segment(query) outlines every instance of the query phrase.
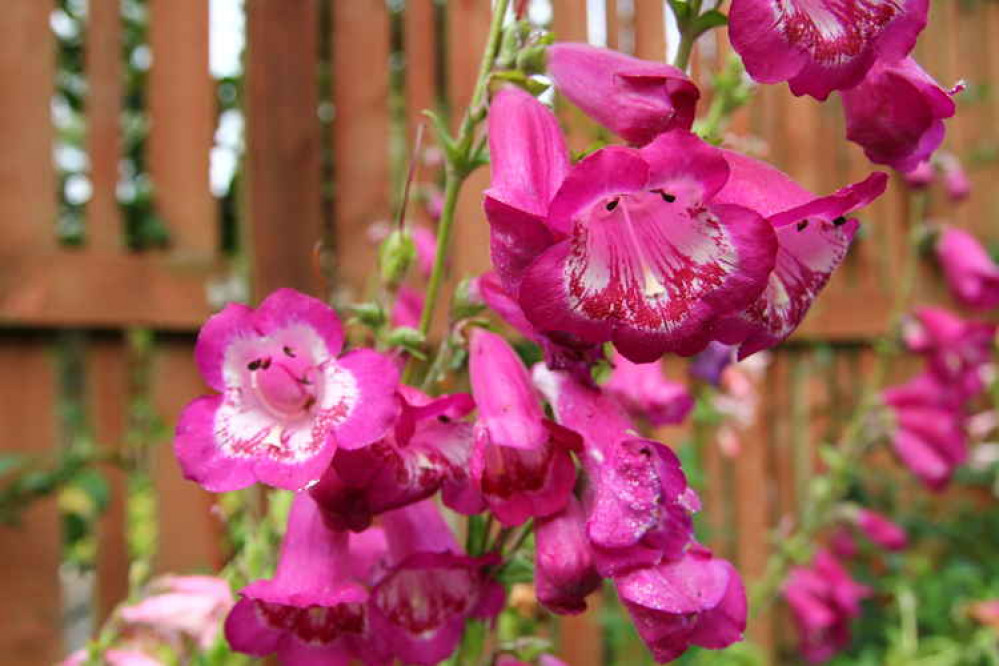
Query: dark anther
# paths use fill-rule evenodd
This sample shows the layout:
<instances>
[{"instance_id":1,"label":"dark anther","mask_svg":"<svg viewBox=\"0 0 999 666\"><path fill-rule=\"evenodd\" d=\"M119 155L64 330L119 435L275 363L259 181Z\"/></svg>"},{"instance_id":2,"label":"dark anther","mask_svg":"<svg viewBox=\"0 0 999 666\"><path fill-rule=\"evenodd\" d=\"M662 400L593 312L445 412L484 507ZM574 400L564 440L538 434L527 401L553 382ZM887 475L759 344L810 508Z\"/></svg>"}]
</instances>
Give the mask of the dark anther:
<instances>
[{"instance_id":1,"label":"dark anther","mask_svg":"<svg viewBox=\"0 0 999 666\"><path fill-rule=\"evenodd\" d=\"M452 421L451 420L448 416L444 415L437 415L437 420L442 423L449 423Z\"/></svg>"},{"instance_id":2,"label":"dark anther","mask_svg":"<svg viewBox=\"0 0 999 666\"><path fill-rule=\"evenodd\" d=\"M265 370L269 368L271 364L271 357L267 357L261 360L261 362L260 367Z\"/></svg>"},{"instance_id":3,"label":"dark anther","mask_svg":"<svg viewBox=\"0 0 999 666\"><path fill-rule=\"evenodd\" d=\"M613 211L617 206L619 202L619 200L618 199L614 199L612 200L606 204L606 210L609 211Z\"/></svg>"},{"instance_id":4,"label":"dark anther","mask_svg":"<svg viewBox=\"0 0 999 666\"><path fill-rule=\"evenodd\" d=\"M261 366L262 362L261 359L256 359L252 361L247 365L248 370L253 371L258 370Z\"/></svg>"},{"instance_id":5,"label":"dark anther","mask_svg":"<svg viewBox=\"0 0 999 666\"><path fill-rule=\"evenodd\" d=\"M284 346L283 348L283 352L286 356L294 358L296 355L293 349L292 348L288 346Z\"/></svg>"},{"instance_id":6,"label":"dark anther","mask_svg":"<svg viewBox=\"0 0 999 666\"><path fill-rule=\"evenodd\" d=\"M844 225L847 221L846 217L841 216L839 217L838 217L833 220L833 224L838 227Z\"/></svg>"},{"instance_id":7,"label":"dark anther","mask_svg":"<svg viewBox=\"0 0 999 666\"><path fill-rule=\"evenodd\" d=\"M796 227L799 232L805 230L810 222L807 220L803 220L797 224Z\"/></svg>"},{"instance_id":8,"label":"dark anther","mask_svg":"<svg viewBox=\"0 0 999 666\"><path fill-rule=\"evenodd\" d=\"M657 190L663 200L668 203L672 203L676 201L676 196L672 194L664 192L663 190Z\"/></svg>"}]
</instances>

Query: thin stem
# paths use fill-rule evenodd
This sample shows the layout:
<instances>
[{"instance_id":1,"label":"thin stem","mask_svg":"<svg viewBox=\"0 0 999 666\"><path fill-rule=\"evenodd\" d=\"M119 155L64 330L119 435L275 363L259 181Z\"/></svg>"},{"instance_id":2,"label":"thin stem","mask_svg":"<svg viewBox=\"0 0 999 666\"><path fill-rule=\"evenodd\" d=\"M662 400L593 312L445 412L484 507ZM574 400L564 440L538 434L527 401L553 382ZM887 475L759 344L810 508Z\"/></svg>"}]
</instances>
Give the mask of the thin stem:
<instances>
[{"instance_id":1,"label":"thin stem","mask_svg":"<svg viewBox=\"0 0 999 666\"><path fill-rule=\"evenodd\" d=\"M678 24L680 25L681 39L676 57L674 62L674 66L682 70L686 71L688 67L694 44L699 36L693 25L701 10L701 0L689 0L689 13L684 19L677 15Z\"/></svg>"},{"instance_id":2,"label":"thin stem","mask_svg":"<svg viewBox=\"0 0 999 666\"><path fill-rule=\"evenodd\" d=\"M475 167L472 159L475 154L474 137L476 129L484 117L483 103L491 72L501 44L502 28L510 0L497 0L492 16L489 35L480 65L479 72L469 107L466 111L454 144L455 153L446 150L446 161L444 192L444 202L439 224L435 259L421 316L419 329L425 338L429 333L439 299L442 286L453 233L456 204L463 184ZM411 383L417 360L411 356L403 374L403 383Z\"/></svg>"}]
</instances>

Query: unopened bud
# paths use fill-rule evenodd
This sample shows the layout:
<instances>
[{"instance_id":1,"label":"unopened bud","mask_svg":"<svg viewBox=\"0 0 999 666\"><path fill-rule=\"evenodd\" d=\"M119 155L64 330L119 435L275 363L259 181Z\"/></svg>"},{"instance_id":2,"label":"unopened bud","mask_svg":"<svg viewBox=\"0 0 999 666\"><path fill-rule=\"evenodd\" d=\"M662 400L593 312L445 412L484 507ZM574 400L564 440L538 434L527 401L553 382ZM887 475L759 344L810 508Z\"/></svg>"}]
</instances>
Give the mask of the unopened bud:
<instances>
[{"instance_id":1,"label":"unopened bud","mask_svg":"<svg viewBox=\"0 0 999 666\"><path fill-rule=\"evenodd\" d=\"M379 264L382 282L391 287L398 286L405 278L416 257L416 247L410 234L404 230L397 229L391 232L382 243L379 250Z\"/></svg>"}]
</instances>

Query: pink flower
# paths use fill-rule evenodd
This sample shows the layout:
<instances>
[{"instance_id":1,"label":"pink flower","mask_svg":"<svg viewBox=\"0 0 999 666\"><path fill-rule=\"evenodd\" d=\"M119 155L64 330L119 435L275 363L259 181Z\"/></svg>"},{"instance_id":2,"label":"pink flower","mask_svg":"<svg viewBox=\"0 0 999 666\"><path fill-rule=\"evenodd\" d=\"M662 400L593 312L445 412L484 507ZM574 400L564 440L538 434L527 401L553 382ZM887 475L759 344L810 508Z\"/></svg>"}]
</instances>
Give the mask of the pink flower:
<instances>
[{"instance_id":1,"label":"pink flower","mask_svg":"<svg viewBox=\"0 0 999 666\"><path fill-rule=\"evenodd\" d=\"M794 567L783 588L783 595L790 609L798 631L802 655L811 663L820 663L826 661L850 643L850 622L860 614L860 602L870 595L870 589L856 582L835 558L826 551L818 551L809 567Z\"/></svg>"},{"instance_id":2,"label":"pink flower","mask_svg":"<svg viewBox=\"0 0 999 666\"><path fill-rule=\"evenodd\" d=\"M390 319L392 327L402 327L419 328L424 302L424 294L420 290L402 284L397 291L391 312Z\"/></svg>"},{"instance_id":3,"label":"pink flower","mask_svg":"<svg viewBox=\"0 0 999 666\"><path fill-rule=\"evenodd\" d=\"M102 659L100 663L106 666L164 666L163 662L137 650L121 649L108 649L101 654ZM84 649L75 652L61 662L61 666L85 666L88 662L88 651Z\"/></svg>"},{"instance_id":4,"label":"pink flower","mask_svg":"<svg viewBox=\"0 0 999 666\"><path fill-rule=\"evenodd\" d=\"M848 560L853 558L857 555L858 547L854 538L849 529L845 527L838 527L832 534L829 539L829 546L831 553L841 560Z\"/></svg>"},{"instance_id":5,"label":"pink flower","mask_svg":"<svg viewBox=\"0 0 999 666\"><path fill-rule=\"evenodd\" d=\"M987 380L994 367L994 351L997 326L988 322L963 319L943 308L923 307L916 310L906 332L906 342L911 350L921 354L927 359L930 371L960 400L967 400L982 392L987 386Z\"/></svg>"},{"instance_id":6,"label":"pink flower","mask_svg":"<svg viewBox=\"0 0 999 666\"><path fill-rule=\"evenodd\" d=\"M922 161L912 169L903 174L906 183L910 188L917 189L923 189L929 186L935 178L935 170L930 160Z\"/></svg>"},{"instance_id":7,"label":"pink flower","mask_svg":"<svg viewBox=\"0 0 999 666\"><path fill-rule=\"evenodd\" d=\"M436 234L431 230L425 227L415 227L411 230L412 236L417 252L417 265L419 270L425 277L429 277L432 271L436 256L437 240Z\"/></svg>"},{"instance_id":8,"label":"pink flower","mask_svg":"<svg viewBox=\"0 0 999 666\"><path fill-rule=\"evenodd\" d=\"M473 393L479 410L471 468L471 474L490 509L501 523L507 526L519 525L531 517L543 517L557 513L565 507L575 482L575 467L568 449L571 439L556 426L546 420L526 369L513 350L501 336L477 328L473 333L470 348L469 370Z\"/></svg>"},{"instance_id":9,"label":"pink flower","mask_svg":"<svg viewBox=\"0 0 999 666\"><path fill-rule=\"evenodd\" d=\"M531 666L530 664L520 661L509 655L501 655L496 662L496 666ZM541 655L538 659L537 666L568 666L566 663L550 655Z\"/></svg>"},{"instance_id":10,"label":"pink flower","mask_svg":"<svg viewBox=\"0 0 999 666\"><path fill-rule=\"evenodd\" d=\"M651 567L637 569L615 578L619 596L631 615L638 633L652 652L657 662L663 663L678 658L691 644L713 649L721 649L741 640L746 627L747 605L744 587L738 574L729 562L716 558L705 548L694 544L681 558Z\"/></svg>"},{"instance_id":11,"label":"pink flower","mask_svg":"<svg viewBox=\"0 0 999 666\"><path fill-rule=\"evenodd\" d=\"M971 183L959 159L954 155L950 153L942 153L937 155L943 172L944 187L949 198L953 201L957 202L967 198L971 192Z\"/></svg>"},{"instance_id":12,"label":"pink flower","mask_svg":"<svg viewBox=\"0 0 999 666\"><path fill-rule=\"evenodd\" d=\"M969 307L982 310L989 310L999 307L999 268L988 253L973 235L963 230L948 226L941 233L936 244L936 254L951 292L959 302Z\"/></svg>"},{"instance_id":13,"label":"pink flower","mask_svg":"<svg viewBox=\"0 0 999 666\"><path fill-rule=\"evenodd\" d=\"M905 384L887 389L883 392L882 399L894 416L893 448L896 455L930 490L939 491L947 485L956 468L965 462L967 455L967 443L958 398L932 374L920 374Z\"/></svg>"},{"instance_id":14,"label":"pink flower","mask_svg":"<svg viewBox=\"0 0 999 666\"><path fill-rule=\"evenodd\" d=\"M337 359L344 338L337 315L320 301L286 288L272 293L256 310L233 303L207 321L197 338L196 357L202 375L209 386L222 393L194 399L182 413L176 432L175 452L186 477L215 493L247 487L257 481L276 487L296 490L321 476L338 447L353 448L378 440L390 426L397 410L393 397L399 374L392 360L370 350L360 348Z\"/></svg>"},{"instance_id":15,"label":"pink flower","mask_svg":"<svg viewBox=\"0 0 999 666\"><path fill-rule=\"evenodd\" d=\"M574 497L570 497L568 504L559 514L537 520L535 529L536 551L535 580L538 601L551 611L560 614L576 614L586 610L586 597L600 587L601 578L594 565L592 552L586 537L586 518L579 503Z\"/></svg>"},{"instance_id":16,"label":"pink flower","mask_svg":"<svg viewBox=\"0 0 999 666\"><path fill-rule=\"evenodd\" d=\"M147 626L171 643L178 644L183 636L193 640L203 649L209 648L214 642L219 630L221 621L234 603L228 583L223 579L207 576L164 576L152 582L154 594L136 603L122 607L120 611L121 618L126 624Z\"/></svg>"},{"instance_id":17,"label":"pink flower","mask_svg":"<svg viewBox=\"0 0 999 666\"><path fill-rule=\"evenodd\" d=\"M858 228L858 222L847 217L885 192L887 174L878 173L827 196L819 197L800 187L784 174L766 163L726 150L724 154L732 174L716 198L720 202L750 208L766 218L775 231L778 245L776 263L762 294L747 307L717 323L714 336L727 344L740 344L739 359L773 346L787 338L803 320L814 300L843 260Z\"/></svg>"},{"instance_id":18,"label":"pink flower","mask_svg":"<svg viewBox=\"0 0 999 666\"><path fill-rule=\"evenodd\" d=\"M400 415L392 431L380 441L361 448L337 451L330 466L310 492L320 507L327 524L331 529L362 531L369 527L374 517L380 514L427 498L450 484L460 485L469 483L467 471L473 440L472 425L458 420L472 411L474 403L468 394L455 394L431 400L414 389L400 386Z\"/></svg>"},{"instance_id":19,"label":"pink flower","mask_svg":"<svg viewBox=\"0 0 999 666\"><path fill-rule=\"evenodd\" d=\"M324 524L318 507L307 493L299 493L294 500L275 576L271 579L255 581L240 591L241 599L229 614L225 624L225 635L232 648L241 653L262 657L275 653L283 664L329 663L346 665L351 657L361 659L368 664L382 664L386 656L381 641L372 641L367 612L368 591L359 577L371 572L370 560L380 557L379 545L360 538L363 548L356 548L348 532L331 531Z\"/></svg>"},{"instance_id":20,"label":"pink flower","mask_svg":"<svg viewBox=\"0 0 999 666\"><path fill-rule=\"evenodd\" d=\"M955 106L951 96L959 90L946 91L910 57L898 62L888 64L879 62L872 67L864 80L854 87L842 92L848 139L860 145L868 158L874 163L888 165L902 172L910 171L929 158L943 140L945 132L943 120L954 115Z\"/></svg>"},{"instance_id":21,"label":"pink flower","mask_svg":"<svg viewBox=\"0 0 999 666\"><path fill-rule=\"evenodd\" d=\"M716 387L719 385L724 371L735 359L735 349L732 345L728 345L718 342L712 342L705 349L694 356L689 366L689 371L691 376L706 382Z\"/></svg>"},{"instance_id":22,"label":"pink flower","mask_svg":"<svg viewBox=\"0 0 999 666\"><path fill-rule=\"evenodd\" d=\"M794 95L810 95L824 101L831 91L851 88L860 82L871 68L880 62L894 62L908 55L927 21L928 0L905 0L897 3L879 4L850 0L844 2L791 0L733 0L729 16L729 32L733 48L738 52L753 79L765 83L788 81Z\"/></svg>"},{"instance_id":23,"label":"pink flower","mask_svg":"<svg viewBox=\"0 0 999 666\"><path fill-rule=\"evenodd\" d=\"M880 513L867 509L860 509L856 515L857 526L871 542L889 551L902 551L908 546L908 538L904 529Z\"/></svg>"},{"instance_id":24,"label":"pink flower","mask_svg":"<svg viewBox=\"0 0 999 666\"><path fill-rule=\"evenodd\" d=\"M577 43L558 43L548 48L548 70L558 90L593 119L630 143L644 145L670 129L689 129L693 123L696 104L700 95L696 86L680 69L660 63L638 59L610 50Z\"/></svg>"},{"instance_id":25,"label":"pink flower","mask_svg":"<svg viewBox=\"0 0 999 666\"><path fill-rule=\"evenodd\" d=\"M633 417L645 417L654 427L681 423L694 407L694 399L683 385L664 378L661 363L635 364L617 353L613 360L615 368L609 381L604 385L604 389L616 397L626 408Z\"/></svg>"},{"instance_id":26,"label":"pink flower","mask_svg":"<svg viewBox=\"0 0 999 666\"><path fill-rule=\"evenodd\" d=\"M487 619L495 617L503 607L504 595L502 586L488 578L484 568L497 562L495 557L471 558L461 552L439 510L431 499L384 514L383 521L389 549L385 572L371 590L370 613L371 626L378 643L387 646L391 653L403 663L429 666L441 662L458 646L467 619Z\"/></svg>"}]
</instances>

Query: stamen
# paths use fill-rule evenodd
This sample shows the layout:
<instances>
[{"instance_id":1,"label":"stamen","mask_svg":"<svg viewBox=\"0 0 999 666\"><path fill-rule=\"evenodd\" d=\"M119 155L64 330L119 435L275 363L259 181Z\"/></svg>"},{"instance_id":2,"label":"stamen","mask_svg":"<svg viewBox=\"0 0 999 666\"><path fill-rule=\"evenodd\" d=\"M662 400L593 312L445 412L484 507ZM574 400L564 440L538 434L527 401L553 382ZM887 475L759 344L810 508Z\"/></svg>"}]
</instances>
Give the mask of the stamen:
<instances>
[{"instance_id":1,"label":"stamen","mask_svg":"<svg viewBox=\"0 0 999 666\"><path fill-rule=\"evenodd\" d=\"M838 217L833 220L833 224L838 227L844 225L847 221L847 219L843 216L839 216L841 217Z\"/></svg>"},{"instance_id":2,"label":"stamen","mask_svg":"<svg viewBox=\"0 0 999 666\"><path fill-rule=\"evenodd\" d=\"M292 358L296 357L296 355L294 351L291 347L287 346L283 346L283 353L287 356Z\"/></svg>"},{"instance_id":3,"label":"stamen","mask_svg":"<svg viewBox=\"0 0 999 666\"><path fill-rule=\"evenodd\" d=\"M668 193L661 189L653 191L657 192L666 203L672 203L676 201L676 197L674 194Z\"/></svg>"},{"instance_id":4,"label":"stamen","mask_svg":"<svg viewBox=\"0 0 999 666\"><path fill-rule=\"evenodd\" d=\"M259 370L262 364L261 359L256 359L248 363L247 368L248 370L253 371Z\"/></svg>"},{"instance_id":5,"label":"stamen","mask_svg":"<svg viewBox=\"0 0 999 666\"><path fill-rule=\"evenodd\" d=\"M615 198L611 201L607 203L605 207L607 211L611 211L615 210L618 205L619 201L620 200Z\"/></svg>"}]
</instances>

